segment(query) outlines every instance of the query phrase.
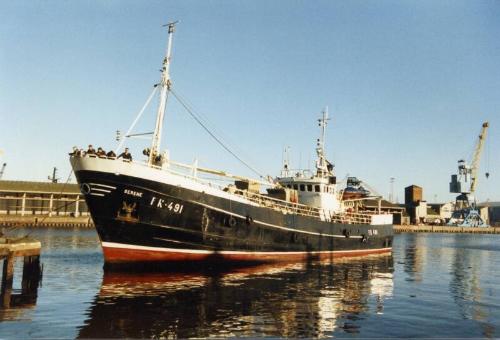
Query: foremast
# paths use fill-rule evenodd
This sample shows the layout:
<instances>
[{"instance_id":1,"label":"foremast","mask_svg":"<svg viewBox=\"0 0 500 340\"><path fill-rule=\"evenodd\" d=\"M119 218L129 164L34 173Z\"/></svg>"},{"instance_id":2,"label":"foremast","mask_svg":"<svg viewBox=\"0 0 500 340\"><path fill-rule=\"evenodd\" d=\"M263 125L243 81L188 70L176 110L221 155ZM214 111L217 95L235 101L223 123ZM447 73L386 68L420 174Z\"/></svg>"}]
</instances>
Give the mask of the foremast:
<instances>
[{"instance_id":1,"label":"foremast","mask_svg":"<svg viewBox=\"0 0 500 340\"><path fill-rule=\"evenodd\" d=\"M160 88L160 97L156 120L155 129L153 133L151 149L149 155L148 163L150 166L158 163L161 158L160 153L160 148L162 132L163 123L168 97L171 87L171 81L169 71L171 56L173 35L177 21L166 24L168 28L168 41L166 55L163 61L161 79L159 84Z\"/></svg>"}]
</instances>

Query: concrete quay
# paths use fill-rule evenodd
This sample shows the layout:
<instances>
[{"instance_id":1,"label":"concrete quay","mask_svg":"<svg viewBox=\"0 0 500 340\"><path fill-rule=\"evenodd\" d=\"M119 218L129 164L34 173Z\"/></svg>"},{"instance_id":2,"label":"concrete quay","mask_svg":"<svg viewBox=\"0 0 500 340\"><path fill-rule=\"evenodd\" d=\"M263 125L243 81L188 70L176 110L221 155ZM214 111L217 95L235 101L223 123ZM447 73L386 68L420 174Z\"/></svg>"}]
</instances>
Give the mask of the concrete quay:
<instances>
[{"instance_id":1,"label":"concrete quay","mask_svg":"<svg viewBox=\"0 0 500 340\"><path fill-rule=\"evenodd\" d=\"M94 224L92 220L89 216L72 217L64 216L54 216L50 217L46 216L37 216L29 215L31 216L8 215L0 215L0 227L35 227L66 228L72 228L76 227L81 228L94 228Z\"/></svg>"},{"instance_id":2,"label":"concrete quay","mask_svg":"<svg viewBox=\"0 0 500 340\"><path fill-rule=\"evenodd\" d=\"M460 233L483 234L500 234L500 227L466 227L444 226L418 225L394 225L394 233L412 233L416 232L437 233Z\"/></svg>"}]
</instances>

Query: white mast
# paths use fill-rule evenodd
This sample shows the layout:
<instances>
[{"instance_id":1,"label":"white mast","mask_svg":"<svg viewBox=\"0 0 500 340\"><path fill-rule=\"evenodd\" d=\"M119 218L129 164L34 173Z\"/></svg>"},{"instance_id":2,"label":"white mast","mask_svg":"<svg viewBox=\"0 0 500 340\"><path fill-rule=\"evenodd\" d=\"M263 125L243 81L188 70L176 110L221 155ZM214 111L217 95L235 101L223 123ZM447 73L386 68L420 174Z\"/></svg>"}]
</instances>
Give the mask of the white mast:
<instances>
[{"instance_id":1,"label":"white mast","mask_svg":"<svg viewBox=\"0 0 500 340\"><path fill-rule=\"evenodd\" d=\"M328 106L322 111L322 118L318 119L319 125L321 129L321 133L320 137L317 141L317 146L316 150L318 158L316 162L317 175L321 177L329 175L330 171L328 168L329 162L326 160L324 146L326 129L327 121L329 120L328 115Z\"/></svg>"},{"instance_id":2,"label":"white mast","mask_svg":"<svg viewBox=\"0 0 500 340\"><path fill-rule=\"evenodd\" d=\"M176 21L167 24L164 26L168 26L168 43L165 57L163 61L161 80L159 84L160 88L160 98L156 122L152 140L152 145L149 157L149 165L152 165L156 163L156 157L160 155L160 147L163 121L169 92L171 86L171 82L169 72L172 44L173 32L174 34Z\"/></svg>"},{"instance_id":3,"label":"white mast","mask_svg":"<svg viewBox=\"0 0 500 340\"><path fill-rule=\"evenodd\" d=\"M290 146L285 146L283 152L283 168L281 172L281 176L284 177L288 177L290 173L290 158L289 156Z\"/></svg>"}]
</instances>

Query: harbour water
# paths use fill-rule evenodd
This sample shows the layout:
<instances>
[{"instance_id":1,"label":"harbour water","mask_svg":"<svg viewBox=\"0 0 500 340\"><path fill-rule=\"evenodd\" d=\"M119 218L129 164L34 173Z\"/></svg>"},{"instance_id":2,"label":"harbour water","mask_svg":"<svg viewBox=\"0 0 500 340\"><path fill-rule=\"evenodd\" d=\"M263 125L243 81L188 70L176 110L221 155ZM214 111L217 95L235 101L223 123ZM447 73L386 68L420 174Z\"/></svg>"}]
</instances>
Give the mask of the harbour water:
<instances>
[{"instance_id":1,"label":"harbour water","mask_svg":"<svg viewBox=\"0 0 500 340\"><path fill-rule=\"evenodd\" d=\"M30 303L19 303L0 310L0 338L121 338L256 337L260 336L281 337L443 337L450 338L484 337L489 338L500 337L500 235L450 234L399 234L395 236L393 254L389 256L370 257L341 261L286 264L215 270L181 270L156 273L147 272L137 273L104 272L101 252L96 233L87 229L20 229L18 233L28 233L42 242L43 281ZM14 289L21 292L21 264L17 262Z\"/></svg>"}]
</instances>

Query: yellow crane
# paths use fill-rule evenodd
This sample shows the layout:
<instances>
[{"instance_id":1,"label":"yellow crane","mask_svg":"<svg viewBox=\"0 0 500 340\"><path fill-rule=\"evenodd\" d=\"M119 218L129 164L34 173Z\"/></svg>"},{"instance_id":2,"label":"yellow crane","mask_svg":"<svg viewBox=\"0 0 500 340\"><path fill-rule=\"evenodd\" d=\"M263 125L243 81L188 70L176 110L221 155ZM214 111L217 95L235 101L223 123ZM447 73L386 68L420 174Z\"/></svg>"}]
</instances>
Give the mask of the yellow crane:
<instances>
[{"instance_id":1,"label":"yellow crane","mask_svg":"<svg viewBox=\"0 0 500 340\"><path fill-rule=\"evenodd\" d=\"M483 124L475 146L473 156L469 165L464 159L458 160L458 174L451 175L450 190L451 193L459 193L456 199L455 210L447 225L463 226L467 227L488 226L481 217L476 207L476 203L473 195L476 189L478 180L478 171L480 163L481 154L484 146L489 126L489 122L484 122ZM490 174L486 173L486 178Z\"/></svg>"}]
</instances>

